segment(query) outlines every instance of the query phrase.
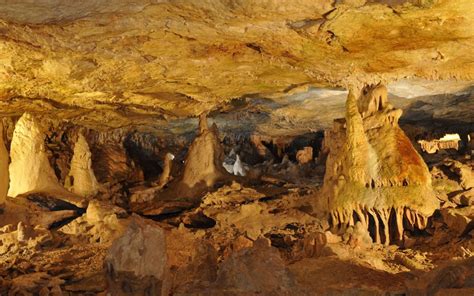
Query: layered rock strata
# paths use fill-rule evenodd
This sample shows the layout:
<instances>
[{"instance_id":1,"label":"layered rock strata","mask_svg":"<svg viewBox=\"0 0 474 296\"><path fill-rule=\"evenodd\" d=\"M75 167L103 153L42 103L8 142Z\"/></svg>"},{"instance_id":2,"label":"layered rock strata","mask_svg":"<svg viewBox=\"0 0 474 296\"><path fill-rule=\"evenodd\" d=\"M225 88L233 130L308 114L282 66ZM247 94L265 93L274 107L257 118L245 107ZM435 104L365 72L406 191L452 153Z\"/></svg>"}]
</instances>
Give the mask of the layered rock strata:
<instances>
[{"instance_id":1,"label":"layered rock strata","mask_svg":"<svg viewBox=\"0 0 474 296\"><path fill-rule=\"evenodd\" d=\"M383 85L365 87L360 95L356 89L350 89L346 104L346 119L335 119L333 129L326 133L325 144L329 152L327 159L323 190L324 197L323 206L328 211L331 225L336 228L346 228L360 221L370 232L375 242L388 244L393 241L402 241L405 227L423 229L427 226L428 219L439 205L431 186L431 177L426 165L398 124L402 111L393 107L387 100L387 90Z\"/></svg>"}]
</instances>

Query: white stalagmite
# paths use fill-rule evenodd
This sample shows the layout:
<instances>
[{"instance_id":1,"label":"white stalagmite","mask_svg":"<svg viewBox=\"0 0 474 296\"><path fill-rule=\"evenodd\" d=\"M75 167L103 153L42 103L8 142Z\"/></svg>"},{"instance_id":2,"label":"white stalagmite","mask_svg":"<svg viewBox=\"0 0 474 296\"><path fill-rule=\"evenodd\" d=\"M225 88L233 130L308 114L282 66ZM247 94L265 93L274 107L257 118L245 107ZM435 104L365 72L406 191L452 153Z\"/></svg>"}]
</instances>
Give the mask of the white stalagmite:
<instances>
[{"instance_id":1,"label":"white stalagmite","mask_svg":"<svg viewBox=\"0 0 474 296\"><path fill-rule=\"evenodd\" d=\"M24 113L17 123L13 135L10 152L11 162L9 167L10 185L8 195L14 197L24 193L41 192L55 195L58 198L72 203L80 207L85 206L83 200L76 195L69 192L61 186L49 162L44 141L45 135L40 126L31 114Z\"/></svg>"},{"instance_id":2,"label":"white stalagmite","mask_svg":"<svg viewBox=\"0 0 474 296\"><path fill-rule=\"evenodd\" d=\"M73 157L71 161L71 166L67 181L67 188L74 193L84 197L91 197L97 195L99 188L99 184L92 168L92 155L87 141L83 135L79 133L77 142L75 144Z\"/></svg>"},{"instance_id":3,"label":"white stalagmite","mask_svg":"<svg viewBox=\"0 0 474 296\"><path fill-rule=\"evenodd\" d=\"M7 149L6 149L3 137L3 125L0 121L0 206L4 203L7 196L9 184L9 174L8 170L9 162L9 157Z\"/></svg>"}]
</instances>

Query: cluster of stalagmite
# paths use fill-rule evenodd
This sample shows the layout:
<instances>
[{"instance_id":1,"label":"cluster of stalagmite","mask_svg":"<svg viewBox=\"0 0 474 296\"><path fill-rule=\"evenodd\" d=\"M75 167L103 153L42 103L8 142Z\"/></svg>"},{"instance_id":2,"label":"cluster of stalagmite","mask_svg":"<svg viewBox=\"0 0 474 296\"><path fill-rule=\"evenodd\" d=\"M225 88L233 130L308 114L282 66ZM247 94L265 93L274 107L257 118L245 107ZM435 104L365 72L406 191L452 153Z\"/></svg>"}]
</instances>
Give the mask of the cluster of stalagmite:
<instances>
[{"instance_id":1,"label":"cluster of stalagmite","mask_svg":"<svg viewBox=\"0 0 474 296\"><path fill-rule=\"evenodd\" d=\"M72 192L84 197L91 197L97 194L99 188L99 184L92 168L92 155L86 139L81 132L79 133L77 141L74 148L74 153L71 161L71 165L68 177L67 177L65 186Z\"/></svg>"},{"instance_id":2,"label":"cluster of stalagmite","mask_svg":"<svg viewBox=\"0 0 474 296\"><path fill-rule=\"evenodd\" d=\"M4 203L7 196L9 184L9 174L8 170L9 162L9 157L8 152L5 146L3 135L3 125L0 121L0 206Z\"/></svg>"},{"instance_id":3,"label":"cluster of stalagmite","mask_svg":"<svg viewBox=\"0 0 474 296\"><path fill-rule=\"evenodd\" d=\"M61 199L63 199L80 207L84 206L83 200L78 196L66 190L59 182L49 161L45 145L45 134L40 125L32 115L28 113L24 113L17 123L13 135L10 150L11 163L9 167L9 173L10 179L8 196L15 197L22 194L33 193L45 193L52 194Z\"/></svg>"},{"instance_id":4,"label":"cluster of stalagmite","mask_svg":"<svg viewBox=\"0 0 474 296\"><path fill-rule=\"evenodd\" d=\"M402 111L393 107L388 101L386 88L380 85L364 87L359 95L359 90L350 89L346 104L346 119L335 119L333 128L326 133L325 144L328 154L323 190L324 197L322 204L329 214L333 228L346 228L359 221L371 232L374 240L385 244L403 239L403 229L405 224L422 230L426 227L427 219L439 205L431 186L431 178L426 165L398 124Z\"/></svg>"}]
</instances>

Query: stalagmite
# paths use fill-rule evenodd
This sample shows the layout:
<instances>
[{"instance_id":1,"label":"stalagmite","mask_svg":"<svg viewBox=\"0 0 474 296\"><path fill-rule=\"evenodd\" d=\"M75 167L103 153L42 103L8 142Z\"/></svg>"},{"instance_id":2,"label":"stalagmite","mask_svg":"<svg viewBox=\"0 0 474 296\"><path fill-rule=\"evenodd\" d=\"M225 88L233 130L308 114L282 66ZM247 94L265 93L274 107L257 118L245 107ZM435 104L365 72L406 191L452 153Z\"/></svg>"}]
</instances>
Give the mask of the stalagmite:
<instances>
[{"instance_id":1,"label":"stalagmite","mask_svg":"<svg viewBox=\"0 0 474 296\"><path fill-rule=\"evenodd\" d=\"M9 174L8 170L9 162L9 157L8 152L5 146L3 135L3 125L0 121L0 208L5 201L7 196L9 184Z\"/></svg>"},{"instance_id":2,"label":"stalagmite","mask_svg":"<svg viewBox=\"0 0 474 296\"><path fill-rule=\"evenodd\" d=\"M244 170L243 165L238 154L236 156L236 160L233 166L233 174L237 176L245 176L246 174Z\"/></svg>"},{"instance_id":3,"label":"stalagmite","mask_svg":"<svg viewBox=\"0 0 474 296\"><path fill-rule=\"evenodd\" d=\"M72 203L83 208L84 204L82 199L75 195L69 192L60 185L56 176L49 162L44 141L45 135L40 126L31 114L24 113L17 123L14 131L10 149L11 163L9 167L10 185L8 195L12 197L27 193L40 192L52 194L59 198Z\"/></svg>"},{"instance_id":4,"label":"stalagmite","mask_svg":"<svg viewBox=\"0 0 474 296\"><path fill-rule=\"evenodd\" d=\"M329 152L326 165L326 171L322 192L324 197L320 205L331 213L331 219L335 230L346 224L352 225L359 221L368 229L373 229L372 234L375 242L389 244L391 238L402 242L404 229L404 210L408 224L423 230L426 226L428 218L439 205L431 186L431 177L427 167L423 160L413 147L410 141L397 124L402 110L395 109L387 100L387 89L382 85L365 87L361 92L355 88L350 89L346 104L346 120L336 119L332 130L326 132L325 147ZM351 221L351 216L358 220ZM391 230L391 225L397 227Z\"/></svg>"},{"instance_id":5,"label":"stalagmite","mask_svg":"<svg viewBox=\"0 0 474 296\"><path fill-rule=\"evenodd\" d=\"M158 187L162 188L163 187L170 181L171 176L170 176L172 165L172 161L173 161L175 157L173 154L169 153L167 153L164 160L163 172L161 174L158 183Z\"/></svg>"},{"instance_id":6,"label":"stalagmite","mask_svg":"<svg viewBox=\"0 0 474 296\"><path fill-rule=\"evenodd\" d=\"M189 149L185 162L183 177L181 183L189 188L200 187L210 187L214 185L216 181L220 179L227 174L222 165L224 154L218 137L217 128L214 126L210 128L208 126L206 115L201 115L199 119L199 125L200 133L193 142Z\"/></svg>"},{"instance_id":7,"label":"stalagmite","mask_svg":"<svg viewBox=\"0 0 474 296\"><path fill-rule=\"evenodd\" d=\"M91 197L97 194L99 188L99 184L92 168L92 155L87 141L83 135L79 133L77 141L74 148L74 154L71 162L71 166L69 174L66 180L66 187L72 192L84 197Z\"/></svg>"}]
</instances>

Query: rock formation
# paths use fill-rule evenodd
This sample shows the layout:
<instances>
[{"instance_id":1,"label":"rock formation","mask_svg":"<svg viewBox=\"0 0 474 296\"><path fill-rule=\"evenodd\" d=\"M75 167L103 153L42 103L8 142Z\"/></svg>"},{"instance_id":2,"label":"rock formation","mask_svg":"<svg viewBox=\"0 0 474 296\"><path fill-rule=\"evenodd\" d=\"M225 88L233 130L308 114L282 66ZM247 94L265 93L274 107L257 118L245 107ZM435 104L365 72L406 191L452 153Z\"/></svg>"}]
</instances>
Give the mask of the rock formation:
<instances>
[{"instance_id":1,"label":"rock formation","mask_svg":"<svg viewBox=\"0 0 474 296\"><path fill-rule=\"evenodd\" d=\"M313 158L313 148L309 146L308 147L304 147L304 148L298 151L297 150L296 158L299 164L305 164L310 162Z\"/></svg>"},{"instance_id":2,"label":"rock formation","mask_svg":"<svg viewBox=\"0 0 474 296\"><path fill-rule=\"evenodd\" d=\"M173 161L175 157L173 154L169 153L168 152L165 156L163 167L163 170L161 174L158 182L158 186L159 188L163 188L171 179L171 177L172 161Z\"/></svg>"},{"instance_id":3,"label":"rock formation","mask_svg":"<svg viewBox=\"0 0 474 296\"><path fill-rule=\"evenodd\" d=\"M11 163L9 167L10 185L8 195L14 197L23 194L35 192L42 192L55 194L60 198L75 204L79 206L83 206L83 201L78 197L64 189L59 183L54 171L49 162L44 141L45 141L45 135L41 126L37 123L35 118L29 113L24 113L17 123L14 131L10 149Z\"/></svg>"},{"instance_id":4,"label":"rock formation","mask_svg":"<svg viewBox=\"0 0 474 296\"><path fill-rule=\"evenodd\" d=\"M350 89L346 104L346 119L334 120L334 126L325 139L329 154L327 159L323 190L323 207L328 210L332 226L345 228L354 225L358 220L369 230L375 242L388 244L392 241L402 241L405 224L422 230L426 227L428 219L439 205L431 187L431 177L427 167L423 160L413 147L410 141L397 124L402 111L388 104L386 87L380 85L365 87L359 97L357 90Z\"/></svg>"},{"instance_id":5,"label":"rock formation","mask_svg":"<svg viewBox=\"0 0 474 296\"><path fill-rule=\"evenodd\" d=\"M91 197L97 194L99 188L99 184L92 168L92 156L87 141L81 132L79 133L77 141L74 148L74 153L71 162L70 171L66 181L66 188L67 188L74 193L84 197Z\"/></svg>"},{"instance_id":6,"label":"rock formation","mask_svg":"<svg viewBox=\"0 0 474 296\"><path fill-rule=\"evenodd\" d=\"M451 135L446 135L438 140L438 139L433 140L429 141L425 140L419 140L418 142L420 145L423 151L427 152L425 153L433 154L440 150L449 149L453 149L458 150L459 148L459 143L460 139L459 135L453 135L449 134Z\"/></svg>"},{"instance_id":7,"label":"rock formation","mask_svg":"<svg viewBox=\"0 0 474 296\"><path fill-rule=\"evenodd\" d=\"M165 231L159 227L148 225L142 221L134 220L129 226L123 236L116 240L110 249L106 258L108 286L107 291L112 295L163 295L162 291L167 261Z\"/></svg>"},{"instance_id":8,"label":"rock formation","mask_svg":"<svg viewBox=\"0 0 474 296\"><path fill-rule=\"evenodd\" d=\"M9 185L9 174L8 170L9 162L9 155L4 142L4 136L3 125L0 121L0 207L3 205L7 196Z\"/></svg>"},{"instance_id":9,"label":"rock formation","mask_svg":"<svg viewBox=\"0 0 474 296\"><path fill-rule=\"evenodd\" d=\"M206 115L202 114L199 118L199 129L200 133L194 140L189 149L185 162L183 176L181 181L181 185L189 189L191 194L203 188L212 187L219 180L223 179L227 174L222 165L224 158L224 153L219 140L217 128L215 125L209 129Z\"/></svg>"}]
</instances>

